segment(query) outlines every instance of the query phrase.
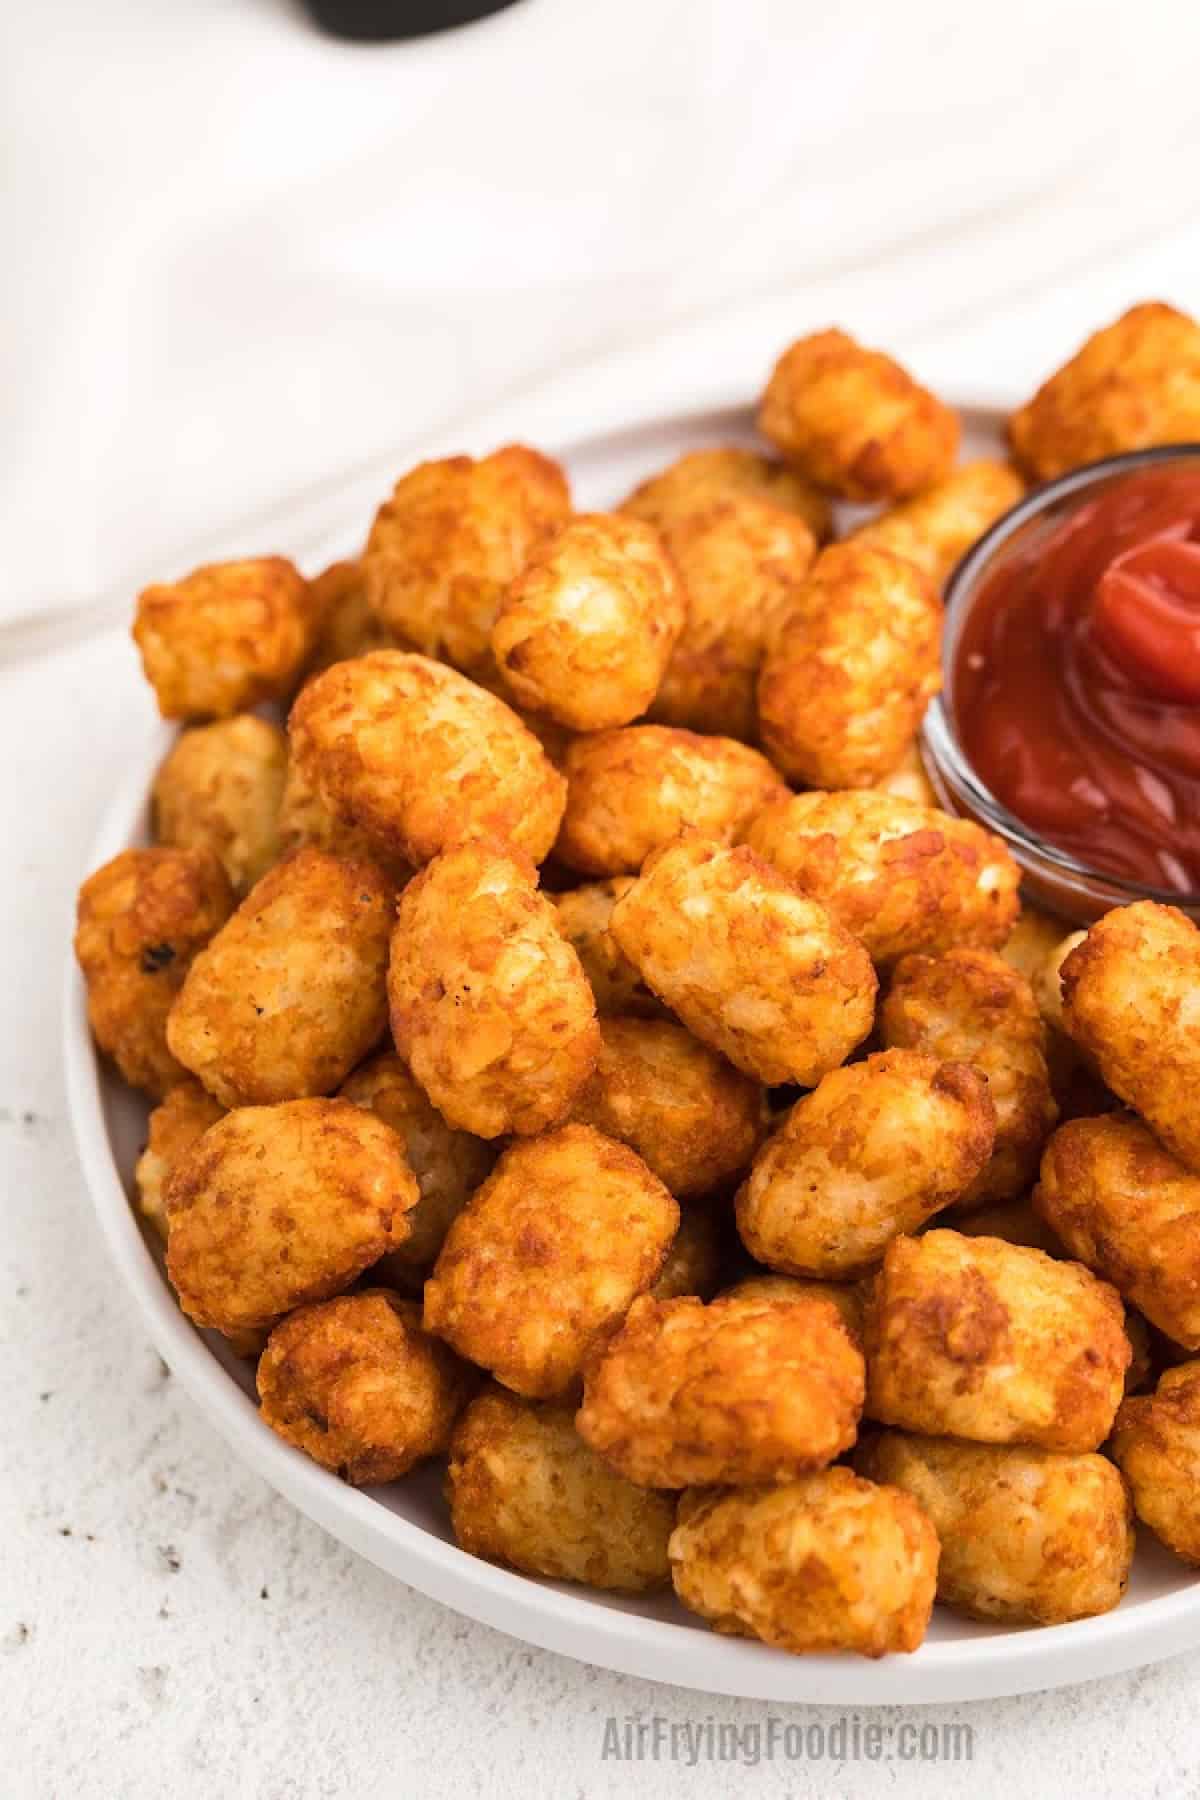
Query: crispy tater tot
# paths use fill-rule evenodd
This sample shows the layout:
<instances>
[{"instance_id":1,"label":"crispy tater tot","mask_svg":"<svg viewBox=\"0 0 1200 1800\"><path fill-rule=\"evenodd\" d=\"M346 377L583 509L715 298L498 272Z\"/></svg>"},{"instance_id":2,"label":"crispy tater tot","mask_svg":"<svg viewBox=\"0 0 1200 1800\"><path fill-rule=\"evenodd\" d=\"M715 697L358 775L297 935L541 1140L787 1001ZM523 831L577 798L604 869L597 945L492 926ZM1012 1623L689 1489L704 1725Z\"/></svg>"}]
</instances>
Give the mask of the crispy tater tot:
<instances>
[{"instance_id":1,"label":"crispy tater tot","mask_svg":"<svg viewBox=\"0 0 1200 1800\"><path fill-rule=\"evenodd\" d=\"M788 1274L847 1281L870 1270L896 1235L913 1231L968 1190L986 1164L994 1138L995 1116L983 1076L961 1062L946 1062L908 1050L890 1050L826 1074L811 1094L801 1098L763 1147L736 1198L737 1227L744 1245L759 1262Z\"/></svg>"},{"instance_id":2,"label":"crispy tater tot","mask_svg":"<svg viewBox=\"0 0 1200 1800\"><path fill-rule=\"evenodd\" d=\"M813 482L847 499L859 501L885 500L917 493L946 477L954 462L961 432L958 417L886 354L864 348L841 330L829 329L795 341L777 361L761 399L758 426L785 458Z\"/></svg>"},{"instance_id":3,"label":"crispy tater tot","mask_svg":"<svg viewBox=\"0 0 1200 1800\"><path fill-rule=\"evenodd\" d=\"M910 744L928 702L940 687L941 605L930 582L914 565L885 551L850 541L823 550L803 583L765 656L758 684L759 723L764 750L788 776L825 789L869 787L892 772Z\"/></svg>"},{"instance_id":4,"label":"crispy tater tot","mask_svg":"<svg viewBox=\"0 0 1200 1800\"><path fill-rule=\"evenodd\" d=\"M434 860L401 895L392 941L388 988L393 1035L400 1055L448 1123L488 1140L509 1133L533 1135L565 1119L594 1066L600 1044L594 1000L577 955L559 931L552 903L539 893L533 866L488 841L471 841Z\"/></svg>"},{"instance_id":5,"label":"crispy tater tot","mask_svg":"<svg viewBox=\"0 0 1200 1800\"><path fill-rule=\"evenodd\" d=\"M453 1129L431 1103L398 1055L384 1051L356 1069L339 1089L340 1096L370 1109L399 1135L420 1190L420 1201L408 1216L409 1232L403 1243L376 1266L379 1279L390 1280L396 1268L421 1268L434 1262L451 1223L494 1166L494 1147L464 1131Z\"/></svg>"},{"instance_id":6,"label":"crispy tater tot","mask_svg":"<svg viewBox=\"0 0 1200 1800\"><path fill-rule=\"evenodd\" d=\"M278 556L203 566L178 582L150 586L139 595L132 633L163 717L173 719L224 717L247 710L264 701L287 698L311 651L320 621L307 584L292 563Z\"/></svg>"},{"instance_id":7,"label":"crispy tater tot","mask_svg":"<svg viewBox=\"0 0 1200 1800\"><path fill-rule=\"evenodd\" d=\"M671 1245L659 1275L648 1291L655 1300L666 1300L692 1295L706 1301L714 1295L720 1279L722 1258L722 1236L715 1213L709 1206L693 1204L682 1212L679 1229Z\"/></svg>"},{"instance_id":8,"label":"crispy tater tot","mask_svg":"<svg viewBox=\"0 0 1200 1800\"><path fill-rule=\"evenodd\" d=\"M664 470L642 482L622 504L620 511L662 527L722 500L744 498L767 502L802 519L819 544L828 540L833 530L832 511L825 493L787 464L740 447L725 446L686 452Z\"/></svg>"},{"instance_id":9,"label":"crispy tater tot","mask_svg":"<svg viewBox=\"0 0 1200 1800\"><path fill-rule=\"evenodd\" d=\"M1200 1068L1200 931L1175 907L1145 901L1111 911L1090 927L1083 941L1070 951L1061 967L1063 1022L1068 1033L1098 1068L1109 1088L1142 1116L1159 1140L1192 1169L1200 1169L1200 1111L1196 1104Z\"/></svg>"},{"instance_id":10,"label":"crispy tater tot","mask_svg":"<svg viewBox=\"0 0 1200 1800\"><path fill-rule=\"evenodd\" d=\"M877 964L887 965L912 950L940 951L956 945L996 946L1005 940L1017 910L1020 872L1003 842L974 823L883 793L868 791L829 793L815 791L780 798L757 815L744 834L744 842L811 896L820 899L840 922L863 942Z\"/></svg>"},{"instance_id":11,"label":"crispy tater tot","mask_svg":"<svg viewBox=\"0 0 1200 1800\"><path fill-rule=\"evenodd\" d=\"M817 1295L786 1301L723 1297L706 1305L694 1298L635 1300L619 1332L585 1370L584 1400L576 1421L583 1438L621 1474L642 1485L657 1487L779 1481L830 1462L854 1441L863 1399L863 1358L832 1303Z\"/></svg>"},{"instance_id":12,"label":"crispy tater tot","mask_svg":"<svg viewBox=\"0 0 1200 1800\"><path fill-rule=\"evenodd\" d=\"M74 948L86 984L88 1020L97 1043L113 1059L125 1081L159 1099L188 1073L167 1046L167 1017L195 956L226 921L235 901L219 860L210 851L161 848L125 850L88 877L79 890Z\"/></svg>"},{"instance_id":13,"label":"crispy tater tot","mask_svg":"<svg viewBox=\"0 0 1200 1800\"><path fill-rule=\"evenodd\" d=\"M855 542L887 550L914 563L940 590L963 555L1004 512L1017 503L1025 491L1025 483L1009 463L984 459L958 467L934 485L857 528L851 535Z\"/></svg>"},{"instance_id":14,"label":"crispy tater tot","mask_svg":"<svg viewBox=\"0 0 1200 1800\"><path fill-rule=\"evenodd\" d=\"M497 665L515 701L576 731L593 731L625 725L642 714L654 698L687 616L687 597L657 529L641 521L612 514L577 515L535 549L500 604L491 639Z\"/></svg>"},{"instance_id":15,"label":"crispy tater tot","mask_svg":"<svg viewBox=\"0 0 1200 1800\"><path fill-rule=\"evenodd\" d=\"M761 754L738 741L655 725L642 725L577 738L566 753L567 801L555 853L561 861L584 875L636 874L649 854L690 826L715 840L732 841L761 809L786 791L781 778Z\"/></svg>"},{"instance_id":16,"label":"crispy tater tot","mask_svg":"<svg viewBox=\"0 0 1200 1800\"><path fill-rule=\"evenodd\" d=\"M650 716L661 723L751 741L757 736L756 680L767 645L793 600L815 554L816 540L803 520L763 501L744 498L717 501L662 525L666 545L679 571L687 596L687 620L650 709Z\"/></svg>"},{"instance_id":17,"label":"crispy tater tot","mask_svg":"<svg viewBox=\"0 0 1200 1800\"><path fill-rule=\"evenodd\" d=\"M1164 1372L1154 1393L1125 1399L1118 1413L1110 1447L1111 1454L1130 1485L1136 1515L1175 1553L1190 1563L1200 1564L1200 1361L1187 1361Z\"/></svg>"},{"instance_id":18,"label":"crispy tater tot","mask_svg":"<svg viewBox=\"0 0 1200 1800\"><path fill-rule=\"evenodd\" d=\"M1027 1194L1014 1199L995 1202L955 1214L952 1225L955 1230L969 1237L995 1237L1009 1243L1039 1250L1056 1259L1067 1257L1068 1252L1063 1242L1034 1208Z\"/></svg>"},{"instance_id":19,"label":"crispy tater tot","mask_svg":"<svg viewBox=\"0 0 1200 1800\"><path fill-rule=\"evenodd\" d=\"M279 818L287 761L287 741L282 729L252 714L242 714L183 732L158 769L151 792L155 835L160 843L180 848L212 850L221 860L235 892L243 895L280 855Z\"/></svg>"},{"instance_id":20,"label":"crispy tater tot","mask_svg":"<svg viewBox=\"0 0 1200 1800\"><path fill-rule=\"evenodd\" d=\"M261 1417L279 1436L352 1485L382 1484L398 1479L417 1463L447 1449L455 1420L474 1384L472 1375L445 1345L421 1330L419 1306L377 1286L302 1307L274 1326L257 1367Z\"/></svg>"},{"instance_id":21,"label":"crispy tater tot","mask_svg":"<svg viewBox=\"0 0 1200 1800\"><path fill-rule=\"evenodd\" d=\"M1200 326L1188 315L1160 302L1145 302L1130 309L1113 324L1093 334L1072 359L1059 369L1009 421L1009 438L1016 459L1035 480L1047 480L1080 466L1121 452L1200 439Z\"/></svg>"},{"instance_id":22,"label":"crispy tater tot","mask_svg":"<svg viewBox=\"0 0 1200 1800\"><path fill-rule=\"evenodd\" d=\"M514 1391L537 1399L563 1395L578 1378L585 1360L617 1328L633 1300L657 1279L680 1220L677 1203L631 1150L585 1125L569 1124L533 1140L512 1144L451 1226L424 1292L425 1325Z\"/></svg>"},{"instance_id":23,"label":"crispy tater tot","mask_svg":"<svg viewBox=\"0 0 1200 1800\"><path fill-rule=\"evenodd\" d=\"M289 720L292 754L328 806L341 820L366 832L378 851L420 866L452 843L475 834L506 838L537 862L547 854L557 832L565 799L565 783L535 738L504 703L454 671L424 657L397 651L381 651L333 666L304 686Z\"/></svg>"},{"instance_id":24,"label":"crispy tater tot","mask_svg":"<svg viewBox=\"0 0 1200 1800\"><path fill-rule=\"evenodd\" d=\"M859 1474L909 1493L933 1525L941 1544L937 1600L968 1617L1007 1623L1051 1625L1112 1611L1124 1594L1134 1547L1132 1509L1122 1476L1105 1457L1094 1453L1068 1454L1029 1447L993 1447L886 1431L860 1444L853 1461Z\"/></svg>"},{"instance_id":25,"label":"crispy tater tot","mask_svg":"<svg viewBox=\"0 0 1200 1800\"><path fill-rule=\"evenodd\" d=\"M134 1179L138 1209L165 1245L169 1233L164 1193L167 1177L181 1154L224 1114L224 1110L194 1078L187 1078L175 1084L149 1115L147 1141L135 1166Z\"/></svg>"},{"instance_id":26,"label":"crispy tater tot","mask_svg":"<svg viewBox=\"0 0 1200 1800\"><path fill-rule=\"evenodd\" d=\"M1034 993L1047 1026L1065 1034L1066 1028L1063 1005L1062 972L1063 964L1074 949L1085 941L1087 934L1086 930L1079 930L1064 937L1060 934L1059 941L1049 952L1032 978Z\"/></svg>"},{"instance_id":27,"label":"crispy tater tot","mask_svg":"<svg viewBox=\"0 0 1200 1800\"><path fill-rule=\"evenodd\" d=\"M1021 906L1009 934L999 947L1002 955L1030 984L1041 1006L1040 984L1052 954L1063 941L1063 921L1025 901Z\"/></svg>"},{"instance_id":28,"label":"crispy tater tot","mask_svg":"<svg viewBox=\"0 0 1200 1800\"><path fill-rule=\"evenodd\" d=\"M331 1093L380 1038L387 1025L386 977L393 889L374 863L341 861L311 846L295 853L266 874L191 966L166 1025L171 1052L225 1105L261 1104Z\"/></svg>"},{"instance_id":29,"label":"crispy tater tot","mask_svg":"<svg viewBox=\"0 0 1200 1800\"><path fill-rule=\"evenodd\" d=\"M375 840L366 832L344 821L326 804L310 776L292 756L288 761L278 820L279 851L282 857L306 845L314 846L344 861L374 861L399 890L413 874L412 866L402 858L379 850Z\"/></svg>"},{"instance_id":30,"label":"crispy tater tot","mask_svg":"<svg viewBox=\"0 0 1200 1800\"><path fill-rule=\"evenodd\" d=\"M468 673L487 675L492 668L490 637L500 601L541 538L567 520L571 504L566 476L558 464L527 446L509 445L481 459L459 456L420 464L401 479L376 515L361 562L371 609L396 637L432 657L443 657Z\"/></svg>"},{"instance_id":31,"label":"crispy tater tot","mask_svg":"<svg viewBox=\"0 0 1200 1800\"><path fill-rule=\"evenodd\" d=\"M861 1348L864 1295L863 1284L856 1282L835 1282L795 1277L774 1273L749 1275L723 1291L719 1297L763 1301L790 1301L807 1295L825 1297L835 1306L852 1340Z\"/></svg>"},{"instance_id":32,"label":"crispy tater tot","mask_svg":"<svg viewBox=\"0 0 1200 1800\"><path fill-rule=\"evenodd\" d=\"M377 649L395 646L397 640L370 607L362 565L359 561L347 560L333 563L311 582L310 589L321 623L307 666L308 676L315 675L335 663L361 656Z\"/></svg>"},{"instance_id":33,"label":"crispy tater tot","mask_svg":"<svg viewBox=\"0 0 1200 1800\"><path fill-rule=\"evenodd\" d=\"M340 1099L312 1099L236 1109L222 1117L178 1158L167 1179L165 1202L170 1224L167 1269L184 1311L197 1324L229 1333L271 1324L297 1306L336 1295L407 1235L407 1214L418 1202L419 1190L397 1134L367 1110Z\"/></svg>"},{"instance_id":34,"label":"crispy tater tot","mask_svg":"<svg viewBox=\"0 0 1200 1800\"><path fill-rule=\"evenodd\" d=\"M1094 1451L1108 1436L1132 1353L1123 1328L1124 1309L1116 1290L1076 1263L1056 1261L1036 1250L936 1228L917 1238L898 1237L888 1247L867 1301L865 1329L868 1374L867 1415L882 1423L933 1436L953 1436L982 1443L1020 1443L1067 1451Z\"/></svg>"},{"instance_id":35,"label":"crispy tater tot","mask_svg":"<svg viewBox=\"0 0 1200 1800\"><path fill-rule=\"evenodd\" d=\"M1113 1283L1124 1297L1170 1338L1190 1351L1200 1350L1200 1177L1161 1147L1142 1123L1128 1114L1072 1120L1059 1128L1047 1146L1033 1203L1073 1256Z\"/></svg>"},{"instance_id":36,"label":"crispy tater tot","mask_svg":"<svg viewBox=\"0 0 1200 1800\"><path fill-rule=\"evenodd\" d=\"M885 775L870 784L873 790L935 809L939 808L938 798L927 774L918 743L914 737L909 743L896 765Z\"/></svg>"},{"instance_id":37,"label":"crispy tater tot","mask_svg":"<svg viewBox=\"0 0 1200 1800\"><path fill-rule=\"evenodd\" d=\"M664 1008L617 945L608 927L617 900L632 886L635 876L625 875L594 882L550 896L557 912L559 929L575 949L594 994L600 1017L620 1016L654 1018L661 1017Z\"/></svg>"},{"instance_id":38,"label":"crispy tater tot","mask_svg":"<svg viewBox=\"0 0 1200 1800\"><path fill-rule=\"evenodd\" d=\"M935 1596L939 1549L936 1532L911 1497L897 1489L870 1484L844 1468L832 1468L773 1487L728 1491L692 1490L683 1495L669 1549L674 1587L682 1604L710 1621L718 1633L752 1637L793 1654L852 1652L871 1657L916 1650L924 1640Z\"/></svg>"},{"instance_id":39,"label":"crispy tater tot","mask_svg":"<svg viewBox=\"0 0 1200 1800\"><path fill-rule=\"evenodd\" d=\"M686 833L649 857L640 877L614 908L610 928L619 946L652 988L696 1036L720 1051L737 1068L763 1082L814 1085L825 1072L841 1064L872 1028L877 982L868 953L826 910L743 846L729 850L695 833Z\"/></svg>"},{"instance_id":40,"label":"crispy tater tot","mask_svg":"<svg viewBox=\"0 0 1200 1800\"><path fill-rule=\"evenodd\" d=\"M884 1045L923 1052L946 1061L970 1064L985 1077L996 1120L995 1142L990 1159L961 1199L964 1207L1012 1199L1025 1192L1035 1178L1041 1151L1058 1117L1045 1056L1045 1028L1029 982L1001 956L989 950L962 948L934 957L918 955L904 957L897 966L879 1014L879 1032Z\"/></svg>"},{"instance_id":41,"label":"crispy tater tot","mask_svg":"<svg viewBox=\"0 0 1200 1800\"><path fill-rule=\"evenodd\" d=\"M576 1102L571 1117L591 1125L634 1148L667 1188L680 1199L708 1195L747 1167L767 1125L763 1088L674 1021L614 1018L602 1020L600 1049L595 1069Z\"/></svg>"},{"instance_id":42,"label":"crispy tater tot","mask_svg":"<svg viewBox=\"0 0 1200 1800\"><path fill-rule=\"evenodd\" d=\"M675 1520L675 1497L639 1487L615 1474L578 1436L571 1405L532 1402L493 1388L473 1401L460 1421L451 1443L446 1490L454 1536L464 1550L530 1575L577 1582L597 1588L636 1593L663 1587L669 1580L667 1545Z\"/></svg>"}]
</instances>

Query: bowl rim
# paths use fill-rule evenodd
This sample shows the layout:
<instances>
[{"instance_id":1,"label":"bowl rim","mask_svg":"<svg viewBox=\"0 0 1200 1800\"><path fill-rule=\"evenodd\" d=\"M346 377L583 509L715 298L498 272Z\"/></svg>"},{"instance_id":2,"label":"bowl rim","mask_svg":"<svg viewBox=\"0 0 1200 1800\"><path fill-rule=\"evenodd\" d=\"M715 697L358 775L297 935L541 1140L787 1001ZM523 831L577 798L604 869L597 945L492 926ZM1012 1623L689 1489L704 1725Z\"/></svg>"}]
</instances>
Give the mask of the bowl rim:
<instances>
[{"instance_id":1,"label":"bowl rim","mask_svg":"<svg viewBox=\"0 0 1200 1800\"><path fill-rule=\"evenodd\" d=\"M577 1589L527 1578L469 1555L320 1468L262 1424L257 1408L179 1309L140 1228L120 1173L105 1113L104 1088L116 1080L96 1050L88 1027L84 983L68 942L63 993L62 1050L68 1110L80 1166L109 1256L135 1302L146 1334L205 1418L243 1462L314 1523L391 1575L454 1610L527 1643L606 1669L701 1692L754 1700L850 1706L942 1704L1049 1690L1165 1659L1200 1644L1200 1581L1182 1578L1179 1588L1135 1601L1097 1618L1042 1628L993 1627L985 1637L949 1637L877 1662L846 1656L793 1656L744 1639L721 1637L702 1625L649 1618ZM154 769L174 737L173 728L157 724L111 799L80 869L80 878L138 839ZM662 423L665 414L696 422L744 411L744 389L689 405L682 389L674 407L624 409L629 431ZM591 372L599 405L611 406L621 358L601 360ZM1003 411L1001 396L961 400L962 409L995 418ZM566 417L558 433L544 432L550 444L586 444ZM519 435L520 419L494 413L488 430ZM573 417L583 383L568 383ZM948 392L971 393L967 382L944 382Z\"/></svg>"},{"instance_id":2,"label":"bowl rim","mask_svg":"<svg viewBox=\"0 0 1200 1800\"><path fill-rule=\"evenodd\" d=\"M1158 888L1096 868L1044 838L1005 806L984 783L962 748L949 699L958 638L981 581L996 556L1015 534L1059 503L1091 487L1146 466L1200 459L1200 442L1191 441L1122 453L1081 466L1033 488L995 521L958 561L945 584L942 648L942 689L928 705L919 737L932 773L968 804L1035 874L1049 871L1102 892L1111 906L1147 901L1184 908L1200 909L1200 892Z\"/></svg>"}]
</instances>

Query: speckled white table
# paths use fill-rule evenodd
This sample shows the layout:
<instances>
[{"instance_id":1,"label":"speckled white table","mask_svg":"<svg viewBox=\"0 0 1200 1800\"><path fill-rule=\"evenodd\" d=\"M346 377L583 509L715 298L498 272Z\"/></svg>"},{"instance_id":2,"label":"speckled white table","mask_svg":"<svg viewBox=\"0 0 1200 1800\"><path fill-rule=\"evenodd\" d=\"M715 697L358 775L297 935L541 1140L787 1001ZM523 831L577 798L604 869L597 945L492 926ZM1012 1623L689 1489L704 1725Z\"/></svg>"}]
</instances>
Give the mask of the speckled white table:
<instances>
[{"instance_id":1,"label":"speckled white table","mask_svg":"<svg viewBox=\"0 0 1200 1800\"><path fill-rule=\"evenodd\" d=\"M653 1760L655 1718L665 1754L671 1725L737 1727L743 1760L765 1745L768 1716L829 1730L837 1714L731 1702L608 1674L530 1649L442 1609L345 1552L234 1463L145 1341L107 1264L73 1155L58 1065L59 977L78 869L103 798L149 728L149 712L126 640L114 636L0 673L0 829L5 846L0 981L6 1011L0 1049L0 1177L5 1223L0 1242L0 1739L3 1800L285 1800L484 1795L725 1794L742 1785L767 1795L890 1795L989 1794L1178 1795L1200 1793L1200 1734L1195 1697L1200 1654L1124 1677L1037 1697L909 1714L922 1725L967 1724L973 1731L972 1762L900 1760L899 1711L858 1709L848 1723L883 1725L880 1761L759 1762ZM633 1763L605 1755L607 1721L646 1721L646 1759Z\"/></svg>"}]
</instances>

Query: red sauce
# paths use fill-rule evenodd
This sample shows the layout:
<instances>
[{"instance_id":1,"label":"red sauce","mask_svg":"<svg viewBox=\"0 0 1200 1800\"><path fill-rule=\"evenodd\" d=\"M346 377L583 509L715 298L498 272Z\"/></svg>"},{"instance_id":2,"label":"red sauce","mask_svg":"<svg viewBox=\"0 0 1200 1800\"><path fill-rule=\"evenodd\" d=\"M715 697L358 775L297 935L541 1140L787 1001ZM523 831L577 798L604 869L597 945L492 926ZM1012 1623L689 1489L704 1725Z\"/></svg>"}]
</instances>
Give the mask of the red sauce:
<instances>
[{"instance_id":1,"label":"red sauce","mask_svg":"<svg viewBox=\"0 0 1200 1800\"><path fill-rule=\"evenodd\" d=\"M975 597L957 644L951 689L955 723L965 755L993 795L1036 834L1098 870L1182 893L1200 892L1200 468L1200 463L1135 471L1096 487L1011 542Z\"/></svg>"}]
</instances>

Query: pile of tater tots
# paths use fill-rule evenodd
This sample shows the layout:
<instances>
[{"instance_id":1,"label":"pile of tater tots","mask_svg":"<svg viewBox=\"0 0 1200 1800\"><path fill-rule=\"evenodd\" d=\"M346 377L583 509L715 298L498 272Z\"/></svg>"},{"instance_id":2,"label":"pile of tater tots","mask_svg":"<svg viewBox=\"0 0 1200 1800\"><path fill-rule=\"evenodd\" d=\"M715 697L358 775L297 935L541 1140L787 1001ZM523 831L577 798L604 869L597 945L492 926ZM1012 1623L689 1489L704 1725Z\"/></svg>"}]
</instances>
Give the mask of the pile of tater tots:
<instances>
[{"instance_id":1,"label":"pile of tater tots","mask_svg":"<svg viewBox=\"0 0 1200 1800\"><path fill-rule=\"evenodd\" d=\"M76 941L96 1043L153 1105L135 1189L185 1314L255 1361L263 1421L350 1483L389 1484L426 1458L445 1458L448 1520L462 1549L527 1574L633 1593L667 1587L712 1627L795 1652L916 1650L936 1602L975 1619L1044 1625L1106 1612L1123 1595L1138 1519L1181 1557L1200 1563L1200 1296L1200 932L1173 907L1137 903L1079 932L1019 902L1019 871L1001 840L937 808L916 748L922 713L940 684L941 587L960 554L1035 481L1115 450L1200 436L1200 327L1166 306L1145 304L1097 335L1010 421L1012 459L958 463L959 418L891 359L829 329L786 349L760 400L761 451L720 446L686 454L605 513L576 513L559 464L523 445L418 465L380 507L360 556L307 580L282 556L213 565L141 593L133 633L162 714L184 726L153 780L153 847L127 849L83 883ZM838 501L856 502L852 528L833 541Z\"/></svg>"}]
</instances>

